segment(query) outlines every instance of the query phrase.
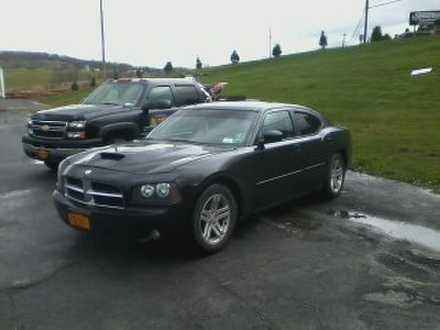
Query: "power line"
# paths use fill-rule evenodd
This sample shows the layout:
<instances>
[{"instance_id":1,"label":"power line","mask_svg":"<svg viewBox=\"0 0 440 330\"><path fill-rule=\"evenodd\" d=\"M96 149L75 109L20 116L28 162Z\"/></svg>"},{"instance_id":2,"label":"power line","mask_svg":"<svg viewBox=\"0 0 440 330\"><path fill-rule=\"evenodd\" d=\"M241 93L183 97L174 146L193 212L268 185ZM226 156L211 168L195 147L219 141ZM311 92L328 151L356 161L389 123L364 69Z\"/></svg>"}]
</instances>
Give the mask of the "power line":
<instances>
[{"instance_id":1,"label":"power line","mask_svg":"<svg viewBox=\"0 0 440 330\"><path fill-rule=\"evenodd\" d=\"M362 12L361 16L357 25L353 32L352 39L356 38L358 32L361 27L362 24L364 19L364 12Z\"/></svg>"},{"instance_id":2,"label":"power line","mask_svg":"<svg viewBox=\"0 0 440 330\"><path fill-rule=\"evenodd\" d=\"M389 5L395 3L403 1L404 0L391 0L380 3L375 4L371 6L370 7L369 0L366 0L365 9L365 21L364 28L363 43L366 44L367 42L368 26L369 10L372 9Z\"/></svg>"},{"instance_id":3,"label":"power line","mask_svg":"<svg viewBox=\"0 0 440 330\"><path fill-rule=\"evenodd\" d=\"M393 1L389 1L373 5L368 8L371 9L380 7L389 5L395 3L403 1L404 0L391 0Z\"/></svg>"}]
</instances>

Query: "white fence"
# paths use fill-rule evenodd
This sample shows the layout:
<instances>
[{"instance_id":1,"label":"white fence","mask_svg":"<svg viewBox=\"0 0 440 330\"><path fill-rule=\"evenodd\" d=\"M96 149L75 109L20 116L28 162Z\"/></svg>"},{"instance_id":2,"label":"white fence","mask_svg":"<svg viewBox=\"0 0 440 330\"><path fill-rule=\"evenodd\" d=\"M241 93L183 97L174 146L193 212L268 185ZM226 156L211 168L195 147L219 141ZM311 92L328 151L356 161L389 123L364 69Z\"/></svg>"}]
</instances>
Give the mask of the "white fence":
<instances>
[{"instance_id":1,"label":"white fence","mask_svg":"<svg viewBox=\"0 0 440 330\"><path fill-rule=\"evenodd\" d=\"M6 89L4 81L4 73L2 68L0 66L0 98L5 98L6 96Z\"/></svg>"}]
</instances>

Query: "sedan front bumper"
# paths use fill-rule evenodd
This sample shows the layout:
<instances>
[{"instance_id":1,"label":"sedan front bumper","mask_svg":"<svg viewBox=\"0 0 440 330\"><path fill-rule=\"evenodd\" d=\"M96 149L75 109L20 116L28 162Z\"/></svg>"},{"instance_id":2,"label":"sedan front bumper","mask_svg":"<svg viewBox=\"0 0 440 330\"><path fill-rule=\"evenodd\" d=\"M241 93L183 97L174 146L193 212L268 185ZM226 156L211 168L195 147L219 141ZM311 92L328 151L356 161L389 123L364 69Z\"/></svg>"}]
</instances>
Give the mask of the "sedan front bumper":
<instances>
[{"instance_id":1,"label":"sedan front bumper","mask_svg":"<svg viewBox=\"0 0 440 330\"><path fill-rule=\"evenodd\" d=\"M188 213L184 208L179 205L175 205L166 207L155 207L135 208L131 207L120 210L83 205L73 202L64 196L56 189L53 194L53 199L57 210L61 218L66 224L75 229L80 230L79 228L72 225L69 221L69 214L79 214L88 218L90 222L90 231L95 231L103 229L115 229L134 230L138 232L141 230L146 232L154 229L171 231L180 230L187 224Z\"/></svg>"}]
</instances>

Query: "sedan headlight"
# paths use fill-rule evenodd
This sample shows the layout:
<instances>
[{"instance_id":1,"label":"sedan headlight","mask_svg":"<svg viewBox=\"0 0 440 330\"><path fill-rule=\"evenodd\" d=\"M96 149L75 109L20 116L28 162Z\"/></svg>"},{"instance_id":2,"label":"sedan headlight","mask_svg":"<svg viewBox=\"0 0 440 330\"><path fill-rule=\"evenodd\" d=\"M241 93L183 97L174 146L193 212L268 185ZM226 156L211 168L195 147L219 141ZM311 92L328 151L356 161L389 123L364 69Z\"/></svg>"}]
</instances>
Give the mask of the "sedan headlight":
<instances>
[{"instance_id":1,"label":"sedan headlight","mask_svg":"<svg viewBox=\"0 0 440 330\"><path fill-rule=\"evenodd\" d=\"M159 183L155 184L145 184L138 187L134 189L132 197L132 203L136 205L163 205L176 204L181 200L181 196L178 190L176 185L172 183Z\"/></svg>"},{"instance_id":2,"label":"sedan headlight","mask_svg":"<svg viewBox=\"0 0 440 330\"><path fill-rule=\"evenodd\" d=\"M153 195L155 191L155 187L151 185L143 185L142 187L141 185L140 191L143 197L147 198L151 198Z\"/></svg>"},{"instance_id":3,"label":"sedan headlight","mask_svg":"<svg viewBox=\"0 0 440 330\"><path fill-rule=\"evenodd\" d=\"M161 183L157 185L156 186L156 191L157 195L161 198L165 198L169 196L170 194L171 189L171 185L167 183Z\"/></svg>"},{"instance_id":4,"label":"sedan headlight","mask_svg":"<svg viewBox=\"0 0 440 330\"><path fill-rule=\"evenodd\" d=\"M85 128L86 124L86 121L71 121L73 122L69 122L68 127L74 129L80 130Z\"/></svg>"}]
</instances>

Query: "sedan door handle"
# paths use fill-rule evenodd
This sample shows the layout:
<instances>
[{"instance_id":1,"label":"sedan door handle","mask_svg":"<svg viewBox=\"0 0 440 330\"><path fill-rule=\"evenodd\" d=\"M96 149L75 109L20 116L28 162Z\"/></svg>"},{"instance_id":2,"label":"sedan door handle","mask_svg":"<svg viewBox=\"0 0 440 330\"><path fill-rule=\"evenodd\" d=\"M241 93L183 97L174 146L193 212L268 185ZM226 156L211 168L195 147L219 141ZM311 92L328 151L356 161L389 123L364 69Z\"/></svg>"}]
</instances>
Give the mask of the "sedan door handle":
<instances>
[{"instance_id":1,"label":"sedan door handle","mask_svg":"<svg viewBox=\"0 0 440 330\"><path fill-rule=\"evenodd\" d=\"M292 146L292 149L297 152L301 151L302 147L300 144L296 144Z\"/></svg>"}]
</instances>

